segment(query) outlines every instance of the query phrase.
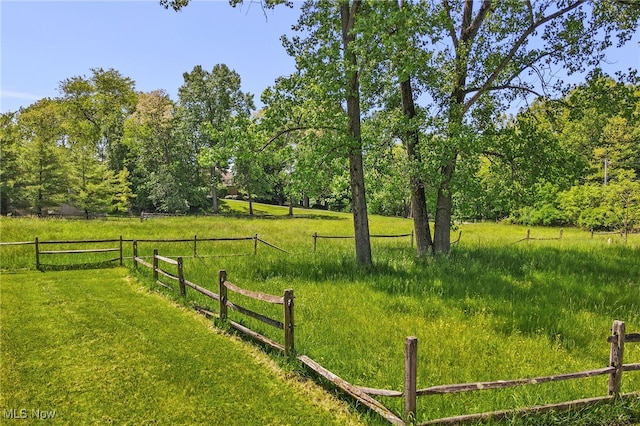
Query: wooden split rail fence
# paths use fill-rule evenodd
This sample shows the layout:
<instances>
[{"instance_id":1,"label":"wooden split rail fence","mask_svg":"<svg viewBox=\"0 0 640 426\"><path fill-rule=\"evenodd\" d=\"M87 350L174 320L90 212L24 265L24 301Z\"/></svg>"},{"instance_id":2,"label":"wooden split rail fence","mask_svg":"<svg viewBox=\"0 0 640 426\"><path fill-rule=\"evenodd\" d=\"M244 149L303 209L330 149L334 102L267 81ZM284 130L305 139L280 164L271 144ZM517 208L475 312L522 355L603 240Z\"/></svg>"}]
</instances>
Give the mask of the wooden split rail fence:
<instances>
[{"instance_id":1,"label":"wooden split rail fence","mask_svg":"<svg viewBox=\"0 0 640 426\"><path fill-rule=\"evenodd\" d=\"M610 401L621 396L634 396L640 394L636 393L621 395L621 386L623 371L640 371L640 363L624 364L623 359L625 343L640 342L640 333L626 333L624 321L613 321L612 333L606 340L611 345L609 366L592 370L533 378L432 386L428 388L417 389L417 337L407 337L405 344L405 383L403 391L369 388L350 384L306 356L301 356L297 358L310 368L380 415L394 425L416 424L417 414L417 398L430 395L449 394L496 389L586 378L602 375L609 375L608 387L606 396L583 399L554 404L450 417L424 422L420 426L458 424L491 419L502 419L531 412L541 413L556 410L563 410L596 404L605 401ZM400 417L372 397L377 396L404 398L404 416Z\"/></svg>"},{"instance_id":2,"label":"wooden split rail fence","mask_svg":"<svg viewBox=\"0 0 640 426\"><path fill-rule=\"evenodd\" d=\"M294 338L294 294L292 289L285 290L283 296L277 296L243 289L228 281L226 271L219 271L218 294L194 283L185 278L183 260L181 256L175 259L159 255L156 248L153 252L152 264L137 256L137 242L134 240L134 266L137 270L138 263L152 270L155 283L164 287L173 290L172 286L160 280L160 276L178 283L180 293L184 298L188 287L205 296L218 302L219 310L217 314L203 307L195 307L199 312L210 317L217 317L221 320L227 322L232 328L245 334L275 349L282 351L287 356L291 356L295 353ZM229 319L228 314L229 309L262 322L283 332L283 345L251 329ZM244 307L229 299L230 292L269 304L281 305L283 309L283 317L282 321L272 318ZM174 274L159 265L170 265L177 270Z\"/></svg>"},{"instance_id":3,"label":"wooden split rail fence","mask_svg":"<svg viewBox=\"0 0 640 426\"><path fill-rule=\"evenodd\" d=\"M524 241L531 241L536 240L540 241L545 240L562 240L563 238L563 231L562 227L559 231L559 236L557 237L540 238L538 237L531 237L531 230L527 228L527 232L525 237L515 242L514 244L517 243Z\"/></svg>"},{"instance_id":4,"label":"wooden split rail fence","mask_svg":"<svg viewBox=\"0 0 640 426\"><path fill-rule=\"evenodd\" d=\"M42 241L37 236L34 241L12 242L0 242L0 246L22 246L33 245L35 248L35 266L37 270L42 270L44 266L52 266L42 261L44 256L57 255L82 255L102 253L117 253L117 257L101 260L98 263L118 262L121 267L124 261L123 242L134 242L134 251L137 250L137 243L192 243L192 249L193 257L208 257L198 253L198 243L209 242L238 241L253 241L253 255L257 254L259 242L260 243L289 255L289 252L270 243L260 238L257 233L252 236L244 237L198 238L195 234L193 238L173 239L139 239L137 240L125 239L121 236L117 239L59 240ZM59 248L55 250L45 250L42 246L50 246L54 245L67 248ZM84 245L86 248L76 249L71 249L67 246L73 246ZM247 254L227 254L224 256L241 256ZM86 262L75 265L64 265L69 266L87 265ZM110 243L114 244L108 247L104 245ZM135 251L134 257L139 257Z\"/></svg>"},{"instance_id":5,"label":"wooden split rail fence","mask_svg":"<svg viewBox=\"0 0 640 426\"><path fill-rule=\"evenodd\" d=\"M414 232L412 231L411 233L390 235L378 234L371 234L369 238L397 238L410 237L410 245L412 249L414 246ZM315 254L317 247L317 239L355 239L355 236L338 236L320 235L316 232L312 235L313 241L313 251ZM460 231L457 239L451 242L451 244L457 244L460 242L462 231Z\"/></svg>"},{"instance_id":6,"label":"wooden split rail fence","mask_svg":"<svg viewBox=\"0 0 640 426\"><path fill-rule=\"evenodd\" d=\"M119 239L93 240L72 240L40 241L37 237L34 242L35 248L35 257L36 269L41 270L43 265L41 262L41 256L46 255L80 254L97 253L118 253L118 257L106 260L103 262L109 262L118 261L121 267L123 264L123 240L121 236ZM50 250L42 250L41 245L62 245L85 244L98 244L100 243L118 243L118 247L97 248L97 247L86 249L72 249Z\"/></svg>"},{"instance_id":7,"label":"wooden split rail fence","mask_svg":"<svg viewBox=\"0 0 640 426\"><path fill-rule=\"evenodd\" d=\"M134 243L134 257L138 256L137 252L138 244L141 243L192 243L192 249L193 257L206 257L206 255L198 254L198 243L209 242L219 242L242 241L248 241L253 240L253 255L257 254L257 250L258 242L263 241L258 238L258 233L253 236L249 237L236 237L200 238L196 235L192 238L170 239L146 239L126 240ZM233 254L237 256L242 254ZM181 256L185 258L189 256Z\"/></svg>"},{"instance_id":8,"label":"wooden split rail fence","mask_svg":"<svg viewBox=\"0 0 640 426\"><path fill-rule=\"evenodd\" d=\"M312 235L313 241L313 252L316 253L317 243L317 239L355 239L355 236L336 236L320 235L316 232ZM412 249L414 245L414 233L413 231L410 233L393 235L373 234L370 235L370 238L397 238L410 237Z\"/></svg>"}]
</instances>

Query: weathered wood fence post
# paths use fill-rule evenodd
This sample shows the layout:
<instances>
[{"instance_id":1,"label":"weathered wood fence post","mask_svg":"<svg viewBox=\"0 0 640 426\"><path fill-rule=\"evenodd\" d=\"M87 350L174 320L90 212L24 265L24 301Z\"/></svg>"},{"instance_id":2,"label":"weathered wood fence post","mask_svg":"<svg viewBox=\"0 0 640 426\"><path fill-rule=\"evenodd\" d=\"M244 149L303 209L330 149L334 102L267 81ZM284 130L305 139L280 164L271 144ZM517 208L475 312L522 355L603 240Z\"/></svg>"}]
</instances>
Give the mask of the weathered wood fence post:
<instances>
[{"instance_id":1,"label":"weathered wood fence post","mask_svg":"<svg viewBox=\"0 0 640 426\"><path fill-rule=\"evenodd\" d=\"M181 295L184 297L186 296L186 287L184 275L183 264L183 258L182 257L178 257L177 259L178 279L180 290Z\"/></svg>"},{"instance_id":2,"label":"weathered wood fence post","mask_svg":"<svg viewBox=\"0 0 640 426\"><path fill-rule=\"evenodd\" d=\"M137 261L138 255L138 244L137 240L134 240L132 244L133 246L133 259L134 267L137 271L138 267L138 263Z\"/></svg>"},{"instance_id":3,"label":"weathered wood fence post","mask_svg":"<svg viewBox=\"0 0 640 426\"><path fill-rule=\"evenodd\" d=\"M559 232L559 240L562 240L563 238L563 228L561 228Z\"/></svg>"},{"instance_id":4,"label":"weathered wood fence post","mask_svg":"<svg viewBox=\"0 0 640 426\"><path fill-rule=\"evenodd\" d=\"M608 394L614 396L618 396L621 389L621 382L623 370L623 358L625 338L625 323L621 321L615 320L612 326L612 335L610 357L610 366L616 369L609 375Z\"/></svg>"},{"instance_id":5,"label":"weathered wood fence post","mask_svg":"<svg viewBox=\"0 0 640 426\"><path fill-rule=\"evenodd\" d=\"M412 229L411 234L411 247L413 250L414 246L414 232Z\"/></svg>"},{"instance_id":6,"label":"weathered wood fence post","mask_svg":"<svg viewBox=\"0 0 640 426\"><path fill-rule=\"evenodd\" d=\"M119 262L120 266L123 266L123 239L122 235L120 235L119 242Z\"/></svg>"},{"instance_id":7,"label":"weathered wood fence post","mask_svg":"<svg viewBox=\"0 0 640 426\"><path fill-rule=\"evenodd\" d=\"M293 357L295 353L294 338L294 296L293 289L288 289L284 291L283 299L284 319L284 342L285 356Z\"/></svg>"},{"instance_id":8,"label":"weathered wood fence post","mask_svg":"<svg viewBox=\"0 0 640 426\"><path fill-rule=\"evenodd\" d=\"M158 253L158 249L153 249L153 277L156 282L158 279L158 257L157 259Z\"/></svg>"},{"instance_id":9,"label":"weathered wood fence post","mask_svg":"<svg viewBox=\"0 0 640 426\"><path fill-rule=\"evenodd\" d=\"M197 257L197 235L194 235L194 239L193 252L194 257Z\"/></svg>"},{"instance_id":10,"label":"weathered wood fence post","mask_svg":"<svg viewBox=\"0 0 640 426\"><path fill-rule=\"evenodd\" d=\"M417 402L417 397L416 393L417 387L417 345L418 341L416 337L411 336L406 338L405 343L405 382L404 387L405 409L404 416L406 424L414 424L416 420Z\"/></svg>"},{"instance_id":11,"label":"weathered wood fence post","mask_svg":"<svg viewBox=\"0 0 640 426\"><path fill-rule=\"evenodd\" d=\"M227 317L227 288L225 282L227 278L227 274L225 270L220 270L219 273L219 316L221 321L226 321Z\"/></svg>"},{"instance_id":12,"label":"weathered wood fence post","mask_svg":"<svg viewBox=\"0 0 640 426\"><path fill-rule=\"evenodd\" d=\"M313 253L317 252L316 251L317 243L317 239L318 235L317 232L314 232L313 237Z\"/></svg>"},{"instance_id":13,"label":"weathered wood fence post","mask_svg":"<svg viewBox=\"0 0 640 426\"><path fill-rule=\"evenodd\" d=\"M252 254L256 255L257 254L258 240L258 234L255 234L253 238L254 242L254 253Z\"/></svg>"},{"instance_id":14,"label":"weathered wood fence post","mask_svg":"<svg viewBox=\"0 0 640 426\"><path fill-rule=\"evenodd\" d=\"M35 255L36 269L39 270L40 270L40 257L39 244L39 240L37 236L35 239Z\"/></svg>"}]
</instances>

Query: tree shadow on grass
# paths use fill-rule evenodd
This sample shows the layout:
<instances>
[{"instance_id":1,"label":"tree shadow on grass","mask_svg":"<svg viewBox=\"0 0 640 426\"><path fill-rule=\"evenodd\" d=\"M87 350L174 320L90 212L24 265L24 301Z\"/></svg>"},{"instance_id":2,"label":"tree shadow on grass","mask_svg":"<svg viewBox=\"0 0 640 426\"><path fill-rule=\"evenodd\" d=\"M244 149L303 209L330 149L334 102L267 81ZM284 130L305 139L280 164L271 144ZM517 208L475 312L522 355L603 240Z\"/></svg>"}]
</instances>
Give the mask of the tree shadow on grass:
<instances>
[{"instance_id":1,"label":"tree shadow on grass","mask_svg":"<svg viewBox=\"0 0 640 426\"><path fill-rule=\"evenodd\" d=\"M493 316L496 330L509 336L515 332L530 335L543 335L569 349L585 347L596 338L583 322L595 318L636 322L640 320L640 261L640 249L621 247L591 250L543 246L537 247L463 247L456 248L449 257L433 257L424 261L416 260L412 250L393 249L393 256L380 256L373 267L363 269L357 265L351 253L316 256L300 256L263 263L256 262L248 279L263 280L276 277L294 281L311 281L317 284L333 285L337 282L363 282L377 291L388 293L391 298L398 296L428 300L434 297L441 299L450 307L469 317L482 313ZM606 335L608 323L601 333Z\"/></svg>"},{"instance_id":2,"label":"tree shadow on grass","mask_svg":"<svg viewBox=\"0 0 640 426\"><path fill-rule=\"evenodd\" d=\"M50 271L59 271L82 270L105 269L118 267L119 265L116 261L110 260L112 261L87 262L74 264L40 264L39 270L43 272Z\"/></svg>"}]
</instances>

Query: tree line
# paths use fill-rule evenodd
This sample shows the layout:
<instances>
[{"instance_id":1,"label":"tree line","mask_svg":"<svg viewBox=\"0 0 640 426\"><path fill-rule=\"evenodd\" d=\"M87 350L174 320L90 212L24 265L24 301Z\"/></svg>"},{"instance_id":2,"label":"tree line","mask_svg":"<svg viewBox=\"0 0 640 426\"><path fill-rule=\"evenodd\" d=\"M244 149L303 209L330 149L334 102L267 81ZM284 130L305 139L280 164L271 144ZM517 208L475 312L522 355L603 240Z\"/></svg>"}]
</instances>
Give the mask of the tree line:
<instances>
[{"instance_id":1,"label":"tree line","mask_svg":"<svg viewBox=\"0 0 640 426\"><path fill-rule=\"evenodd\" d=\"M582 0L534 1L332 1L304 2L294 36L282 38L285 50L297 60L295 73L279 78L260 95L264 107L256 112L252 94L241 92L240 75L222 63L209 71L197 66L185 74L175 102L163 90L138 94L133 81L114 70L93 69L90 76L74 77L60 82L60 98L41 100L25 109L2 115L2 213L21 207L39 215L47 207L66 201L87 213L103 211L219 212L220 174L231 169L235 183L249 199L295 205L308 202L353 213L357 260L362 264L372 263L367 214L373 213L413 217L418 255L450 251L450 227L454 218L506 219L527 224L571 224L591 228L631 228L638 222L640 152L640 84L635 71L607 77L597 67L607 46L624 44L638 28L640 6L625 1L593 2ZM585 83L572 87L555 76L561 71L568 74L591 70ZM161 0L161 5L178 10L189 5L189 0ZM517 114L506 115L514 101L527 102ZM263 7L275 7L288 2L264 0Z\"/></svg>"}]
</instances>

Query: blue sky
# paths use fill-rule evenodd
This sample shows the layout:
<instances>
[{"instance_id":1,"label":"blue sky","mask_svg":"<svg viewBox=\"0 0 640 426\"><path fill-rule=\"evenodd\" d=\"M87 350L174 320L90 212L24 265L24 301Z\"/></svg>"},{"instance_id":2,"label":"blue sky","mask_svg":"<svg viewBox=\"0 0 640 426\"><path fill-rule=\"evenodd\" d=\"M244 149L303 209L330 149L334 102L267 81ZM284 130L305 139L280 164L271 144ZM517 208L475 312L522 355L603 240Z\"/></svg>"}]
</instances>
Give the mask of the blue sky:
<instances>
[{"instance_id":1,"label":"blue sky","mask_svg":"<svg viewBox=\"0 0 640 426\"><path fill-rule=\"evenodd\" d=\"M236 8L229 6L228 1L195 1L180 12L163 9L157 0L133 1L1 1L1 112L14 111L41 98L59 96L58 86L60 81L73 76L84 75L89 76L91 67L113 68L136 81L136 89L142 91L165 89L173 99L177 99L177 91L183 82L182 73L192 70L197 64L210 71L215 64L223 63L240 74L243 91L253 93L257 102L262 91L273 83L278 76L290 74L295 68L293 59L288 56L281 45L280 36L290 32L291 25L296 23L300 12L281 7L263 12L259 4L246 4Z\"/></svg>"},{"instance_id":2,"label":"blue sky","mask_svg":"<svg viewBox=\"0 0 640 426\"><path fill-rule=\"evenodd\" d=\"M180 13L162 8L157 0L131 1L60 1L0 0L1 112L14 111L41 98L59 96L58 83L67 78L80 75L89 76L91 67L113 68L136 81L136 90L145 91L164 89L176 100L178 88L183 84L182 74L198 64L209 70L216 64L223 63L238 72L242 80L243 91L253 93L258 104L261 92L279 76L290 74L294 69L294 61L285 52L280 41L280 35L292 33L290 29L299 16L299 10L280 7L264 12L258 4L249 2L238 8L230 7L227 0L194 1ZM631 68L640 69L640 33L622 49L611 48L607 53L607 72Z\"/></svg>"}]
</instances>

